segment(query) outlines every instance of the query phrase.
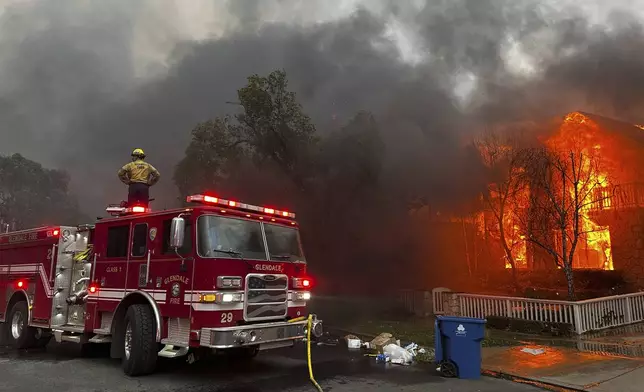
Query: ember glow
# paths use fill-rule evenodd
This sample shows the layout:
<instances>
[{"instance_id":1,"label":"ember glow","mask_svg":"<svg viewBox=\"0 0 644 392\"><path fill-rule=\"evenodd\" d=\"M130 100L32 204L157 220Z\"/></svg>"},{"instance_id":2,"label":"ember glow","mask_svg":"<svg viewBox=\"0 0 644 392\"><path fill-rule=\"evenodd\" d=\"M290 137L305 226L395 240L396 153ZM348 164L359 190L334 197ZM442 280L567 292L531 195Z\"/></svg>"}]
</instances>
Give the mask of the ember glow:
<instances>
[{"instance_id":1,"label":"ember glow","mask_svg":"<svg viewBox=\"0 0 644 392\"><path fill-rule=\"evenodd\" d=\"M596 219L597 208L604 210L613 208L614 199L611 192L618 182L617 173L621 151L615 143L601 127L592 119L580 112L573 112L566 115L555 131L547 136L541 138L541 142L550 152L556 156L561 165L568 165L550 179L551 192L568 197L557 196L557 203L563 203L567 212L554 218L555 220L565 216L568 221L566 230L567 252L571 249L575 237L574 228L574 217L579 216L579 232L572 263L573 268L614 270L609 227L600 225ZM490 187L489 192L492 203L491 219L485 219L493 224L486 224L487 235L505 245L505 268L513 268L506 254L511 253L516 268L540 268L543 257L536 253L538 246L531 246L526 239L527 228L536 223L533 219L545 219L531 215L531 206L535 199L541 197L538 192L531 196L529 181L519 181L516 186L510 182L500 184L506 191L506 199L496 189L499 184ZM553 228L551 239L558 249L562 249L562 234ZM494 217L503 214L503 233ZM489 154L495 153L490 151L481 151L486 163L490 163ZM509 171L509 177L516 177L514 170L525 170L517 167ZM542 241L547 241L548 231L541 231ZM496 152L504 150L496 147Z\"/></svg>"},{"instance_id":2,"label":"ember glow","mask_svg":"<svg viewBox=\"0 0 644 392\"><path fill-rule=\"evenodd\" d=\"M583 114L578 112L572 112L566 116L558 131L546 141L546 145L556 151L560 151L565 154L571 151L581 153L582 159L581 175L579 177L582 182L578 186L584 196L581 202L581 236L582 244L577 248L573 264L574 268L602 268L608 270L613 270L613 265L609 227L599 226L591 217L591 212L595 196L602 194L610 185L608 170L611 166L607 157L602 154L603 147L602 132L598 125ZM574 185L570 184L569 191L574 198Z\"/></svg>"}]
</instances>

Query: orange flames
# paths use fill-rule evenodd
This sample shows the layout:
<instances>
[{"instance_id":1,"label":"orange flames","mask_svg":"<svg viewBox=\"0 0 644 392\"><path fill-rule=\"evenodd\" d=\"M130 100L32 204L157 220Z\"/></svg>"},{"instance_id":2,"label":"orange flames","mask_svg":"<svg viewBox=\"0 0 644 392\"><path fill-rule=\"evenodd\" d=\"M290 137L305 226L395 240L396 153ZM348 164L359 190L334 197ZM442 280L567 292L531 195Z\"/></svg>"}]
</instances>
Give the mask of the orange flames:
<instances>
[{"instance_id":1,"label":"orange flames","mask_svg":"<svg viewBox=\"0 0 644 392\"><path fill-rule=\"evenodd\" d=\"M562 159L567 159L566 155L572 152L579 154L581 166L579 178L582 182L576 186L582 190L583 200L581 200L580 219L581 233L573 261L573 268L584 268L613 270L613 265L610 234L608 227L601 226L592 219L592 210L594 198L599 194L608 193L608 187L612 185L610 180L609 171L611 167L610 162L604 153L604 147L610 147L599 126L585 115L578 112L574 112L567 115L557 131L545 141L545 145L554 152L560 151ZM510 214L503 219L503 226L506 240L516 264L516 268L529 268L527 244L522 228L513 222ZM509 208L523 210L527 208L526 202L529 198L530 191L527 186L507 202ZM493 230L488 229L493 237L500 239L499 227ZM574 185L570 182L568 191L573 199L575 191ZM506 260L505 267L512 268L510 262ZM493 200L498 196L491 192ZM611 201L605 200L604 205ZM560 237L555 241L561 241Z\"/></svg>"},{"instance_id":2,"label":"orange flames","mask_svg":"<svg viewBox=\"0 0 644 392\"><path fill-rule=\"evenodd\" d=\"M581 245L577 250L573 264L574 268L602 268L608 270L613 270L613 266L610 235L609 228L597 224L591 217L591 211L593 199L598 192L609 187L608 163L607 159L602 153L602 133L597 124L581 113L574 112L567 115L557 133L546 142L548 146L566 153L573 152L581 152L583 158L580 179L584 182L579 185L580 189L589 190L585 194L580 213L581 227L582 225ZM574 196L574 186L570 185L569 193ZM595 257L598 262L592 262Z\"/></svg>"}]
</instances>

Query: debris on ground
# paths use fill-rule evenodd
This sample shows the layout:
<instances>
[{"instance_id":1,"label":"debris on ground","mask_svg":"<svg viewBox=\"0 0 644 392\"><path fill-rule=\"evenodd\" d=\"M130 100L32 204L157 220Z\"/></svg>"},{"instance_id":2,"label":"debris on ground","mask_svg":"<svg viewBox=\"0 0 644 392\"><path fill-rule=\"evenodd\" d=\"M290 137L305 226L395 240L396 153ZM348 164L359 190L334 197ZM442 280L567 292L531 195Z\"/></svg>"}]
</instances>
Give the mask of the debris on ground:
<instances>
[{"instance_id":1,"label":"debris on ground","mask_svg":"<svg viewBox=\"0 0 644 392\"><path fill-rule=\"evenodd\" d=\"M362 346L362 341L359 339L348 339L347 342L347 347L350 349L360 349Z\"/></svg>"},{"instance_id":2,"label":"debris on ground","mask_svg":"<svg viewBox=\"0 0 644 392\"><path fill-rule=\"evenodd\" d=\"M383 353L383 349L386 345L391 344L395 344L397 339L394 339L392 334L388 333L382 333L379 335L370 342L370 348L375 350L380 353Z\"/></svg>"},{"instance_id":3,"label":"debris on ground","mask_svg":"<svg viewBox=\"0 0 644 392\"><path fill-rule=\"evenodd\" d=\"M414 356L408 351L404 348L396 344L387 344L383 349L383 354L390 358L390 362L396 364L406 365L410 365L413 361Z\"/></svg>"},{"instance_id":4,"label":"debris on ground","mask_svg":"<svg viewBox=\"0 0 644 392\"><path fill-rule=\"evenodd\" d=\"M327 332L328 333L324 333L321 337L317 339L318 341L317 345L320 346L336 346L338 343L338 339L334 338Z\"/></svg>"},{"instance_id":5,"label":"debris on ground","mask_svg":"<svg viewBox=\"0 0 644 392\"><path fill-rule=\"evenodd\" d=\"M531 354L537 356L535 355L540 355L545 353L545 350L540 348L530 348L526 347L521 350L521 351L525 353Z\"/></svg>"},{"instance_id":6,"label":"debris on ground","mask_svg":"<svg viewBox=\"0 0 644 392\"><path fill-rule=\"evenodd\" d=\"M349 334L344 337L346 343L348 348L351 349L360 349L362 346L362 342L360 338L352 334Z\"/></svg>"}]
</instances>

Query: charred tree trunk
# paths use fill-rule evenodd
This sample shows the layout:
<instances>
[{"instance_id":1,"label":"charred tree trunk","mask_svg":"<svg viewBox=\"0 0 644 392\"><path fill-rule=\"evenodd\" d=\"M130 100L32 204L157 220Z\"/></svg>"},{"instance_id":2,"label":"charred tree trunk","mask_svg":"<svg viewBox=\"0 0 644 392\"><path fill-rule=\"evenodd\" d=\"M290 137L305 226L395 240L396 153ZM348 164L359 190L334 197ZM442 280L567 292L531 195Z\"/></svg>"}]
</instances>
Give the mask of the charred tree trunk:
<instances>
[{"instance_id":1,"label":"charred tree trunk","mask_svg":"<svg viewBox=\"0 0 644 392\"><path fill-rule=\"evenodd\" d=\"M514 257L505 237L505 232L502 217L499 221L499 230L501 242L503 248L507 259L510 264L513 284L516 294L521 294L521 287L518 282L518 279L516 269L516 263Z\"/></svg>"},{"instance_id":2,"label":"charred tree trunk","mask_svg":"<svg viewBox=\"0 0 644 392\"><path fill-rule=\"evenodd\" d=\"M572 260L568 260L564 262L564 267L563 267L567 282L568 299L571 301L576 301L576 295L574 285L574 277L572 267Z\"/></svg>"}]
</instances>

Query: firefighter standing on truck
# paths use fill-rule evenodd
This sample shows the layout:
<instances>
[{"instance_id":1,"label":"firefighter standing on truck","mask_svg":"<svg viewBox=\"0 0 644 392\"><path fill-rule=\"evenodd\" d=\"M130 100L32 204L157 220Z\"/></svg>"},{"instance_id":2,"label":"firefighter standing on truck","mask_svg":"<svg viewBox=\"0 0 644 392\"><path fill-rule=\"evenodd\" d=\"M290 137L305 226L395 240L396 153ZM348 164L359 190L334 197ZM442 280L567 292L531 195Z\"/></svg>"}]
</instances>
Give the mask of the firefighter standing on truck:
<instances>
[{"instance_id":1,"label":"firefighter standing on truck","mask_svg":"<svg viewBox=\"0 0 644 392\"><path fill-rule=\"evenodd\" d=\"M155 185L158 181L160 177L159 171L150 164L144 161L145 157L145 153L142 149L138 148L133 150L132 155L132 162L128 163L121 168L118 173L118 177L124 184L128 185L128 205L141 205L147 207L149 202L149 187Z\"/></svg>"}]
</instances>

